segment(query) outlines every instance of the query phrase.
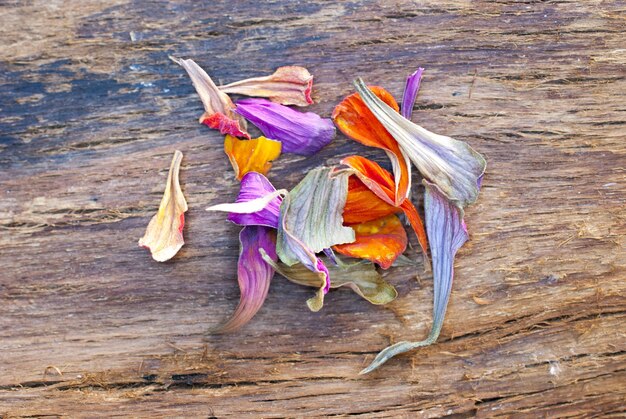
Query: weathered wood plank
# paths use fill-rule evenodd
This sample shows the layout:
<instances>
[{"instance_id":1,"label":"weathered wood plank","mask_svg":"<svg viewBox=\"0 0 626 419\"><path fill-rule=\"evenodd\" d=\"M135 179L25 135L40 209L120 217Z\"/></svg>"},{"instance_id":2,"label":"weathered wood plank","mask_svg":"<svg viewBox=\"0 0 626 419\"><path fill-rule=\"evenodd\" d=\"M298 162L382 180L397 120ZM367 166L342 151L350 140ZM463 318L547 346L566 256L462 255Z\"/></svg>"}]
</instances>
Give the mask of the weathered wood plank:
<instances>
[{"instance_id":1,"label":"weathered wood plank","mask_svg":"<svg viewBox=\"0 0 626 419\"><path fill-rule=\"evenodd\" d=\"M0 316L0 415L13 416L188 416L206 417L363 415L371 417L424 416L570 416L617 415L624 412L626 283L626 147L624 143L626 76L623 44L626 7L623 2L463 2L269 2L261 6L251 1L200 3L92 1L5 3L0 4ZM472 240L458 253L454 290L439 344L398 358L368 377L355 374L387 343L426 336L430 322L432 278L410 268L393 269L387 276L401 294L389 307L374 307L345 290L332 291L322 312L310 314L303 302L313 293L276 276L263 309L247 327L234 335L212 336L207 332L227 316L239 300L236 284L237 228L224 222L224 215L204 212L206 206L233 198L238 188L222 150L220 135L196 124L201 106L185 74L166 57L170 54L194 58L221 82L267 73L282 64L304 64L316 76L315 112L328 116L358 75L400 96L405 76L419 65L427 68L413 119L430 129L467 141L489 159L481 199L466 211ZM173 149L185 153L181 178L189 205L185 246L172 262L157 264L136 244L159 201ZM384 155L338 136L334 143L312 158L280 156L269 176L280 187L291 187L311 168L357 152L387 164Z\"/></svg>"}]
</instances>

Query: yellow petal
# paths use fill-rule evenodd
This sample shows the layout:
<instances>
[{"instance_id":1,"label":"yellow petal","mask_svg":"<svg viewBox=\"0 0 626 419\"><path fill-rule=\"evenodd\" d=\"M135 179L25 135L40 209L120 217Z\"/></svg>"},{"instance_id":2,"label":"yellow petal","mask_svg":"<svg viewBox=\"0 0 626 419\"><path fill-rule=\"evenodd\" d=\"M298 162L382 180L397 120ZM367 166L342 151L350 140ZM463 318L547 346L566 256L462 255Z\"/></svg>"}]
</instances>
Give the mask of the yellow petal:
<instances>
[{"instance_id":1,"label":"yellow petal","mask_svg":"<svg viewBox=\"0 0 626 419\"><path fill-rule=\"evenodd\" d=\"M139 245L150 250L154 260L161 262L169 260L177 253L184 243L182 231L184 226L184 214L188 208L179 183L179 175L180 167L183 156L181 152L176 150L169 171L166 188L157 214L153 216L148 226L145 234L139 241Z\"/></svg>"},{"instance_id":2,"label":"yellow petal","mask_svg":"<svg viewBox=\"0 0 626 419\"><path fill-rule=\"evenodd\" d=\"M230 161L235 172L236 178L240 181L247 172L257 172L266 175L271 167L271 162L280 155L282 144L278 141L268 139L262 136L255 139L247 140L241 140L231 135L226 135L224 145L224 150Z\"/></svg>"}]
</instances>

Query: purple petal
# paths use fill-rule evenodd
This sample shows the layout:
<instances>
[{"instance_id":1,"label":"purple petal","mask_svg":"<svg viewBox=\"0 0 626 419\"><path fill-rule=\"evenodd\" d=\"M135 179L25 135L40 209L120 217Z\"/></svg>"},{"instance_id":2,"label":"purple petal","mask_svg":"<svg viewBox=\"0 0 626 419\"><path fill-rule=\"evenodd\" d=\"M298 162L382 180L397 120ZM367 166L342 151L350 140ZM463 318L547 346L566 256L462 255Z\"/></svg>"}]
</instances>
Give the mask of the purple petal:
<instances>
[{"instance_id":1,"label":"purple petal","mask_svg":"<svg viewBox=\"0 0 626 419\"><path fill-rule=\"evenodd\" d=\"M262 210L252 213L245 214L241 213L229 213L228 220L239 225L256 225L277 228L279 222L281 198L279 195L266 206ZM247 202L262 197L277 191L265 176L256 172L249 172L242 178L240 192L235 203Z\"/></svg>"},{"instance_id":2,"label":"purple petal","mask_svg":"<svg viewBox=\"0 0 626 419\"><path fill-rule=\"evenodd\" d=\"M447 199L444 193L434 184L424 180L425 190L425 220L432 257L434 294L433 315L433 323L427 339L417 342L402 341L388 347L379 353L371 364L360 373L362 374L369 373L393 357L419 347L427 346L436 342L442 328L448 302L451 291L454 269L453 265L455 256L458 250L469 238L461 210Z\"/></svg>"},{"instance_id":3,"label":"purple petal","mask_svg":"<svg viewBox=\"0 0 626 419\"><path fill-rule=\"evenodd\" d=\"M454 270L453 264L456 253L469 238L462 212L458 207L451 203L435 184L425 181L425 221L431 250L433 269L434 291L433 324L429 337L434 340L438 338L443 322L451 290Z\"/></svg>"},{"instance_id":4,"label":"purple petal","mask_svg":"<svg viewBox=\"0 0 626 419\"><path fill-rule=\"evenodd\" d=\"M301 155L312 155L328 144L335 137L335 128L331 119L323 118L312 112L300 112L286 106L274 103L264 99L253 98L242 100L236 103L236 112L246 118L261 130L267 138L277 140L282 143L282 152L293 153Z\"/></svg>"},{"instance_id":5,"label":"purple petal","mask_svg":"<svg viewBox=\"0 0 626 419\"><path fill-rule=\"evenodd\" d=\"M420 67L420 68L408 77L406 83L404 92L402 100L401 113L405 118L410 119L413 111L413 108L420 85L420 83L424 69Z\"/></svg>"},{"instance_id":6,"label":"purple petal","mask_svg":"<svg viewBox=\"0 0 626 419\"><path fill-rule=\"evenodd\" d=\"M259 226L246 226L240 232L240 254L238 264L238 281L241 295L239 303L232 317L216 331L220 333L231 332L241 327L251 320L261 307L268 293L270 282L275 272L274 268L263 259L259 249L263 249L269 258L276 263L277 257L275 249L275 234L273 230L267 227Z\"/></svg>"}]
</instances>

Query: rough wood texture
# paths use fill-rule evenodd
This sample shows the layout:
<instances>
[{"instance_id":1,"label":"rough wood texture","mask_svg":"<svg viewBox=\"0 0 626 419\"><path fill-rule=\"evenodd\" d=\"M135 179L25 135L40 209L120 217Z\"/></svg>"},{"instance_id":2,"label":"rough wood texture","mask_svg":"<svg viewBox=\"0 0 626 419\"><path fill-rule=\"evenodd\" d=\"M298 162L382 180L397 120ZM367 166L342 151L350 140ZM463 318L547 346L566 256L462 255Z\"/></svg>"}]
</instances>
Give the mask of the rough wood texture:
<instances>
[{"instance_id":1,"label":"rough wood texture","mask_svg":"<svg viewBox=\"0 0 626 419\"><path fill-rule=\"evenodd\" d=\"M254 1L168 3L163 1L2 1L0 8L0 412L9 417L145 416L228 417L286 417L361 415L370 417L461 416L619 416L625 413L626 381L625 183L626 5L620 1L436 1L274 2L261 5ZM169 54L196 59L221 83L270 72L282 64L303 64L315 75L317 104L310 108L327 117L341 98L352 91L351 81L355 75L384 86L399 98L406 75L419 66L427 68L414 119L431 130L466 140L489 159L480 201L466 211L472 240L458 254L453 292L440 343L395 359L370 376L356 375L389 342L425 337L431 321L432 278L408 268L391 270L386 278L397 286L401 297L388 307L374 307L347 290L332 291L322 312L310 313L303 302L314 292L275 277L266 304L248 327L233 335L211 337L206 331L225 319L239 300L236 282L237 228L204 207L234 198L238 187L222 149L222 136L196 123L202 107L185 73L167 58ZM136 243L159 204L169 163L175 148L185 153L181 177L190 208L186 230L187 244L173 261L158 265ZM340 137L312 159L282 155L269 174L279 187L291 187L312 167L358 151L387 165L383 154Z\"/></svg>"}]
</instances>

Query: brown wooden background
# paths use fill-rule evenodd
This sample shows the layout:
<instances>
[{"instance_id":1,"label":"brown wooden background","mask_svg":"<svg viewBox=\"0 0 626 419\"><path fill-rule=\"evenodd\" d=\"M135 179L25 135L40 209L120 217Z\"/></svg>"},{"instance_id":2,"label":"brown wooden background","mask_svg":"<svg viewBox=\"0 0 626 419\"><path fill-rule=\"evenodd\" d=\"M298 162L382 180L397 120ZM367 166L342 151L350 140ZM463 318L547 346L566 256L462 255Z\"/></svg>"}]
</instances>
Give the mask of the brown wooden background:
<instances>
[{"instance_id":1,"label":"brown wooden background","mask_svg":"<svg viewBox=\"0 0 626 419\"><path fill-rule=\"evenodd\" d=\"M370 417L623 415L625 411L626 355L625 241L626 5L623 1L441 1L263 2L61 1L0 1L0 412L8 417L148 416L243 417L365 416ZM427 68L413 119L431 130L465 140L489 159L480 201L466 211L472 240L459 252L449 312L439 344L393 360L369 377L356 375L389 342L425 337L431 320L432 278L412 268L392 269L387 276L401 294L389 307L374 307L347 290L332 291L322 312L310 313L303 302L314 292L276 277L261 313L239 334L215 337L206 333L231 313L239 297L236 282L237 228L225 222L224 214L204 212L208 205L232 200L239 188L222 149L222 136L196 123L202 107L184 71L167 58L168 54L195 59L220 83L268 73L283 64L305 65L315 76L315 111L328 117L336 103L351 91L354 76L385 86L399 99L406 75L420 66ZM157 264L136 243L160 201L169 162L175 148L185 153L181 177L190 208L185 232L188 243L171 263ZM358 151L387 165L385 155L340 137L312 159L283 155L269 174L278 187L292 187L310 168Z\"/></svg>"}]
</instances>

